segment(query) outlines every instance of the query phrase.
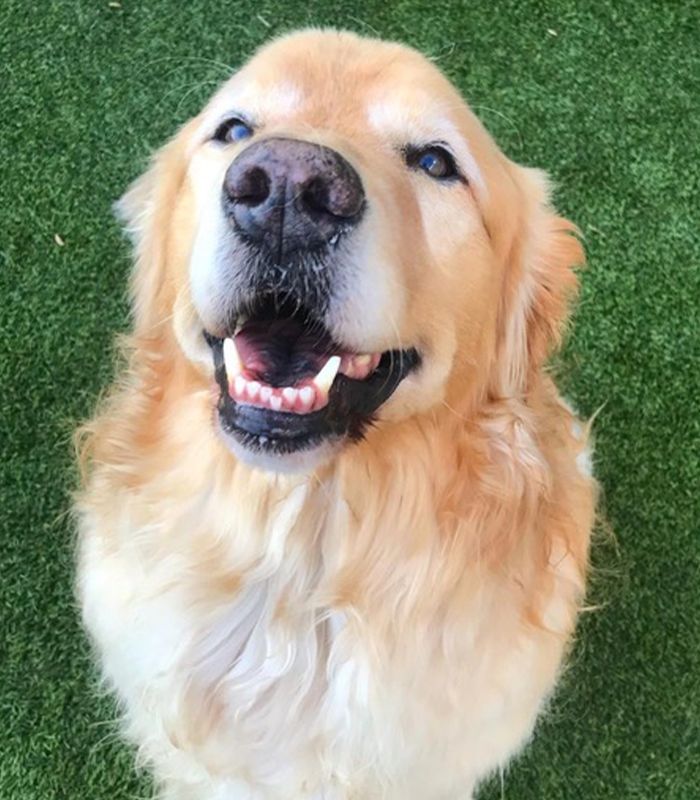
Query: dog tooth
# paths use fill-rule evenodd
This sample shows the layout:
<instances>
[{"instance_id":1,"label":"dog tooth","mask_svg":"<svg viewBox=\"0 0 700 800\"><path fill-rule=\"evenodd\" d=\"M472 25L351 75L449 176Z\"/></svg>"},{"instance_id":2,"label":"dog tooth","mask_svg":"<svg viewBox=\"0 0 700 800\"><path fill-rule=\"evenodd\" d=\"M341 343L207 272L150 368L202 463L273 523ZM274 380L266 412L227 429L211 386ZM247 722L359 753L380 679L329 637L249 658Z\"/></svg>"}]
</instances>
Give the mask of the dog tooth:
<instances>
[{"instance_id":1,"label":"dog tooth","mask_svg":"<svg viewBox=\"0 0 700 800\"><path fill-rule=\"evenodd\" d=\"M314 378L313 382L320 392L327 395L340 367L341 360L340 356L335 355L330 357L324 366Z\"/></svg>"},{"instance_id":2,"label":"dog tooth","mask_svg":"<svg viewBox=\"0 0 700 800\"><path fill-rule=\"evenodd\" d=\"M282 396L284 400L290 408L293 407L298 395L298 390L292 387L285 387L282 391Z\"/></svg>"},{"instance_id":3,"label":"dog tooth","mask_svg":"<svg viewBox=\"0 0 700 800\"><path fill-rule=\"evenodd\" d=\"M225 368L229 382L242 372L242 365L234 340L230 338L225 338L223 345L223 354Z\"/></svg>"},{"instance_id":4,"label":"dog tooth","mask_svg":"<svg viewBox=\"0 0 700 800\"><path fill-rule=\"evenodd\" d=\"M371 354L361 354L356 356L354 360L355 370L355 377L358 379L363 380L374 370L373 362L375 357Z\"/></svg>"},{"instance_id":5,"label":"dog tooth","mask_svg":"<svg viewBox=\"0 0 700 800\"><path fill-rule=\"evenodd\" d=\"M245 393L246 386L246 382L245 378L241 375L236 375L234 382L234 392L237 397L243 397Z\"/></svg>"},{"instance_id":6,"label":"dog tooth","mask_svg":"<svg viewBox=\"0 0 700 800\"><path fill-rule=\"evenodd\" d=\"M282 406L282 398L278 395L273 395L270 397L269 402L270 408L275 411L280 411Z\"/></svg>"},{"instance_id":7,"label":"dog tooth","mask_svg":"<svg viewBox=\"0 0 700 800\"><path fill-rule=\"evenodd\" d=\"M268 405L272 396L273 391L270 386L262 386L260 390L260 400L263 404Z\"/></svg>"},{"instance_id":8,"label":"dog tooth","mask_svg":"<svg viewBox=\"0 0 700 800\"><path fill-rule=\"evenodd\" d=\"M242 328L249 318L248 315L240 314L236 320L234 331L234 335L239 333Z\"/></svg>"},{"instance_id":9,"label":"dog tooth","mask_svg":"<svg viewBox=\"0 0 700 800\"><path fill-rule=\"evenodd\" d=\"M248 398L253 401L257 399L261 389L261 384L257 381L248 381L246 388Z\"/></svg>"},{"instance_id":10,"label":"dog tooth","mask_svg":"<svg viewBox=\"0 0 700 800\"><path fill-rule=\"evenodd\" d=\"M310 386L305 386L299 390L299 399L302 409L306 411L310 410L313 405L315 397L315 390Z\"/></svg>"}]
</instances>

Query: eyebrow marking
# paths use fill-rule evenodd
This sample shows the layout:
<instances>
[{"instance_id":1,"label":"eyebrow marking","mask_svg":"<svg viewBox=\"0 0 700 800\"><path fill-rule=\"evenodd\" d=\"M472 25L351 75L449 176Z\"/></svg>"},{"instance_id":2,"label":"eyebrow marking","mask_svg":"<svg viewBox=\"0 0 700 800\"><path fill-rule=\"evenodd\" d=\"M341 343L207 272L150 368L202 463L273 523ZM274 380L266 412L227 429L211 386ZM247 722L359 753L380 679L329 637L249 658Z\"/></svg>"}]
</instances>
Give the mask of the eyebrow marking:
<instances>
[{"instance_id":1,"label":"eyebrow marking","mask_svg":"<svg viewBox=\"0 0 700 800\"><path fill-rule=\"evenodd\" d=\"M272 87L260 92L260 96L264 98L265 105L273 108L276 113L292 113L298 110L304 104L304 95L301 89L298 85L291 82L277 84Z\"/></svg>"},{"instance_id":2,"label":"eyebrow marking","mask_svg":"<svg viewBox=\"0 0 700 800\"><path fill-rule=\"evenodd\" d=\"M265 116L266 112L281 115L295 113L303 106L305 97L301 89L297 84L290 81L286 81L267 86L262 86L255 82L248 82L244 83L228 97L228 104L238 106L253 118L260 118Z\"/></svg>"}]
</instances>

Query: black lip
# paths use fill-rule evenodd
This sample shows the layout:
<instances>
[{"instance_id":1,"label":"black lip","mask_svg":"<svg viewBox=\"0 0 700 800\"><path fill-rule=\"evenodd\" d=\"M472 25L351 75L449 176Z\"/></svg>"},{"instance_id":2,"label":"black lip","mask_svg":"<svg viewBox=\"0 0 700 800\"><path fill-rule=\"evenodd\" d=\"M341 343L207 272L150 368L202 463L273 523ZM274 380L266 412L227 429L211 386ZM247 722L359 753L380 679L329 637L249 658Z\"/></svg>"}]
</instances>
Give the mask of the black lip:
<instances>
[{"instance_id":1,"label":"black lip","mask_svg":"<svg viewBox=\"0 0 700 800\"><path fill-rule=\"evenodd\" d=\"M328 404L322 409L306 414L273 411L268 409L238 403L229 396L223 360L223 339L204 334L213 351L216 379L220 392L217 408L222 428L250 450L281 455L313 448L327 440L345 439L360 440L373 421L375 413L390 397L404 378L419 366L421 357L415 348L385 352L376 370L366 380L353 380L339 373L330 389Z\"/></svg>"}]
</instances>

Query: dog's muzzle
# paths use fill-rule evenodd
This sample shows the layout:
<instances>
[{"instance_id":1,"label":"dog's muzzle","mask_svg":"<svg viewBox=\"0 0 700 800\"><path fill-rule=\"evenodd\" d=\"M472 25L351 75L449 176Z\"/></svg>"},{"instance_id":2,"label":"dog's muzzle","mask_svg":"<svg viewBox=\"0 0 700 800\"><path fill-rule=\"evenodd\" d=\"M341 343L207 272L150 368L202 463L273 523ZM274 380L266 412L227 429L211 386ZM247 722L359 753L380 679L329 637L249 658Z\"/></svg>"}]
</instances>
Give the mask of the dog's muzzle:
<instances>
[{"instance_id":1,"label":"dog's muzzle","mask_svg":"<svg viewBox=\"0 0 700 800\"><path fill-rule=\"evenodd\" d=\"M337 287L350 279L346 265L368 203L360 176L344 157L330 148L290 138L268 138L252 143L228 166L223 183L222 207L230 228L231 255L225 266L226 311L217 334L205 333L212 349L220 396L217 404L220 428L248 451L280 455L315 448L326 440L359 439L405 376L418 367L421 358L414 348L363 353L350 348L326 325Z\"/></svg>"}]
</instances>

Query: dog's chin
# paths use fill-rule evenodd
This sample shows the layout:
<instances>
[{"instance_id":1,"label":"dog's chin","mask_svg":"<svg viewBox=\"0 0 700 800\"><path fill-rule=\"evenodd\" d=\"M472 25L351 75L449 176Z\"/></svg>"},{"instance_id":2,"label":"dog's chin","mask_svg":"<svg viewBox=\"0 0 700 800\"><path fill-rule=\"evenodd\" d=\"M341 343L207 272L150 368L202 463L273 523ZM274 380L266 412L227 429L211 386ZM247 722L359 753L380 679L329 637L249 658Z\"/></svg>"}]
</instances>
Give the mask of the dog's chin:
<instances>
[{"instance_id":1,"label":"dog's chin","mask_svg":"<svg viewBox=\"0 0 700 800\"><path fill-rule=\"evenodd\" d=\"M347 437L338 437L314 440L310 439L303 444L299 441L297 449L276 448L274 443L263 441L262 445L243 433L229 429L217 410L217 427L220 438L238 461L252 468L270 472L288 474L309 473L331 462L343 449L348 443Z\"/></svg>"}]
</instances>

